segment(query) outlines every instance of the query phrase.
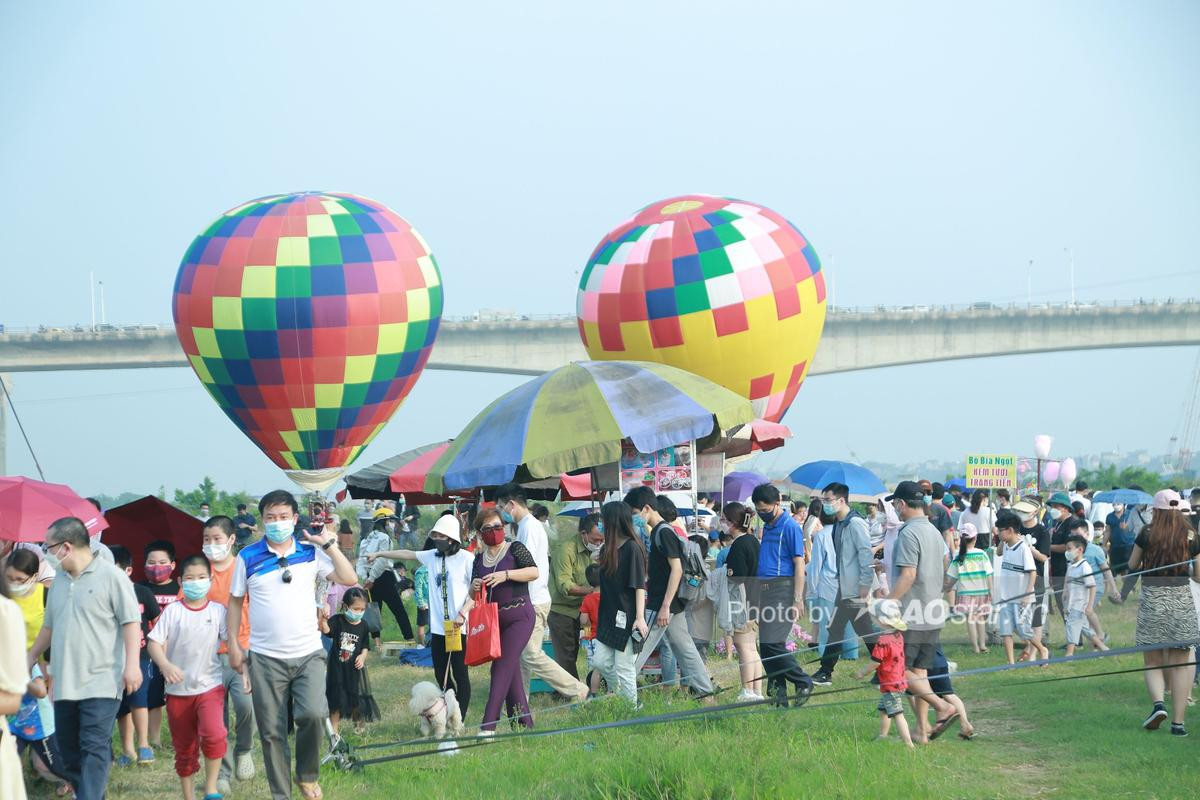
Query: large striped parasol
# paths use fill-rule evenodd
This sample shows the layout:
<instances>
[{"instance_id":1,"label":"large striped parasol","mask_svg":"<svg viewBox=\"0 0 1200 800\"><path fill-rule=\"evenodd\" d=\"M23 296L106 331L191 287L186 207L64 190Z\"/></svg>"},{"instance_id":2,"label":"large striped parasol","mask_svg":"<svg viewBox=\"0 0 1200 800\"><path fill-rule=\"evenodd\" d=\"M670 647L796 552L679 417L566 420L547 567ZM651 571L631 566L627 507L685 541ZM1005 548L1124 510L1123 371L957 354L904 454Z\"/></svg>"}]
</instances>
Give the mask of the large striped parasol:
<instances>
[{"instance_id":1,"label":"large striped parasol","mask_svg":"<svg viewBox=\"0 0 1200 800\"><path fill-rule=\"evenodd\" d=\"M651 452L705 437L751 421L755 417L749 400L700 376L666 365L642 362L585 361L573 363L537 377L497 399L471 421L429 470L424 489L430 493L503 484L509 480L527 481L618 461L624 439L629 439L642 452Z\"/></svg>"}]
</instances>

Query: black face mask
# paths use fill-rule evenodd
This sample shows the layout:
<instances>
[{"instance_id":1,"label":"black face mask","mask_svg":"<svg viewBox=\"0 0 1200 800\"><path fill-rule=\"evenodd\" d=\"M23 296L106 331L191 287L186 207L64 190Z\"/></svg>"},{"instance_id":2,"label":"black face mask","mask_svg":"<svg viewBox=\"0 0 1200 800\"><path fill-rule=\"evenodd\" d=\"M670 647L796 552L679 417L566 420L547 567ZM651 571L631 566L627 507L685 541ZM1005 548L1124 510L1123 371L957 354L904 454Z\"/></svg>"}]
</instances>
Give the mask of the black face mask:
<instances>
[{"instance_id":1,"label":"black face mask","mask_svg":"<svg viewBox=\"0 0 1200 800\"><path fill-rule=\"evenodd\" d=\"M452 556L459 552L461 545L457 541L442 539L434 539L433 544L438 553L444 557Z\"/></svg>"}]
</instances>

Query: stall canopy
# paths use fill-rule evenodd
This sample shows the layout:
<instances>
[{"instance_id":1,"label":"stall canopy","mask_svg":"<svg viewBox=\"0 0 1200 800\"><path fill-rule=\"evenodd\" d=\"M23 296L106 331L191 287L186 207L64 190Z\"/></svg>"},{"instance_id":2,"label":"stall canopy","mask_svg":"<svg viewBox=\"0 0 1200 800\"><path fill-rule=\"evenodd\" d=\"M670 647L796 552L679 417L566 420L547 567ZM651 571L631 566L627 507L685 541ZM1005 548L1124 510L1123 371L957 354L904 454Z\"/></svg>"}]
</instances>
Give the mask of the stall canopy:
<instances>
[{"instance_id":1,"label":"stall canopy","mask_svg":"<svg viewBox=\"0 0 1200 800\"><path fill-rule=\"evenodd\" d=\"M126 547L132 555L133 578L134 582L144 580L144 548L154 540L165 539L175 546L177 563L187 556L201 552L204 523L195 517L154 496L148 496L108 510L105 515L109 525L102 538L106 545L120 545Z\"/></svg>"}]
</instances>

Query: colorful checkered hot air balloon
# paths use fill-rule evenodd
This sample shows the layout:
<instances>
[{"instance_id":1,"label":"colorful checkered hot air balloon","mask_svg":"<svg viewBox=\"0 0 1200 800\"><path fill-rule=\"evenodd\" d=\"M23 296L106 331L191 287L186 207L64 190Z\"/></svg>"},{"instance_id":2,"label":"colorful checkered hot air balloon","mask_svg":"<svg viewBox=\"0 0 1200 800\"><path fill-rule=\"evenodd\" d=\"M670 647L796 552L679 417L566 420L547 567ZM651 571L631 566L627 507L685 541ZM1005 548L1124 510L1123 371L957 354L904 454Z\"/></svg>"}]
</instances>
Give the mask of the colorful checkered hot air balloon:
<instances>
[{"instance_id":1,"label":"colorful checkered hot air balloon","mask_svg":"<svg viewBox=\"0 0 1200 800\"><path fill-rule=\"evenodd\" d=\"M610 232L594 251L583 273L577 299L578 325L590 358L661 362L701 375L752 400L760 417L779 422L796 396L817 348L825 317L825 286L819 260L809 241L786 219L765 207L734 199L690 194L651 204Z\"/></svg>"},{"instance_id":2,"label":"colorful checkered hot air balloon","mask_svg":"<svg viewBox=\"0 0 1200 800\"><path fill-rule=\"evenodd\" d=\"M194 240L178 270L172 306L178 338L197 376L228 417L277 465L302 487L319 490L331 485L386 423L410 391L427 362L438 328L443 305L441 276L428 244L408 222L379 203L347 193L308 192L259 198L227 211Z\"/></svg>"}]
</instances>

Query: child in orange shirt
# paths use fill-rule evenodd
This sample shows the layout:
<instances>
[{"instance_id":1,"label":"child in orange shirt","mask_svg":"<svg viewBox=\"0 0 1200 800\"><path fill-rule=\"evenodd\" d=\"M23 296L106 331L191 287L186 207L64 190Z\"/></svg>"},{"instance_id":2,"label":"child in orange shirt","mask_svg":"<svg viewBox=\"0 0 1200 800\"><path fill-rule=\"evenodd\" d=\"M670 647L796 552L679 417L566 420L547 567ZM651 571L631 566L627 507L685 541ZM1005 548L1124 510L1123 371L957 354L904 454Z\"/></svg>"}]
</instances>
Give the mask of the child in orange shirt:
<instances>
[{"instance_id":1,"label":"child in orange shirt","mask_svg":"<svg viewBox=\"0 0 1200 800\"><path fill-rule=\"evenodd\" d=\"M593 668L596 635L595 626L599 613L600 592L598 587L600 582L599 565L591 564L586 569L586 578L593 591L584 598L581 604L580 611L581 645L586 653L588 670L587 681L590 697L599 694L601 677Z\"/></svg>"}]
</instances>

